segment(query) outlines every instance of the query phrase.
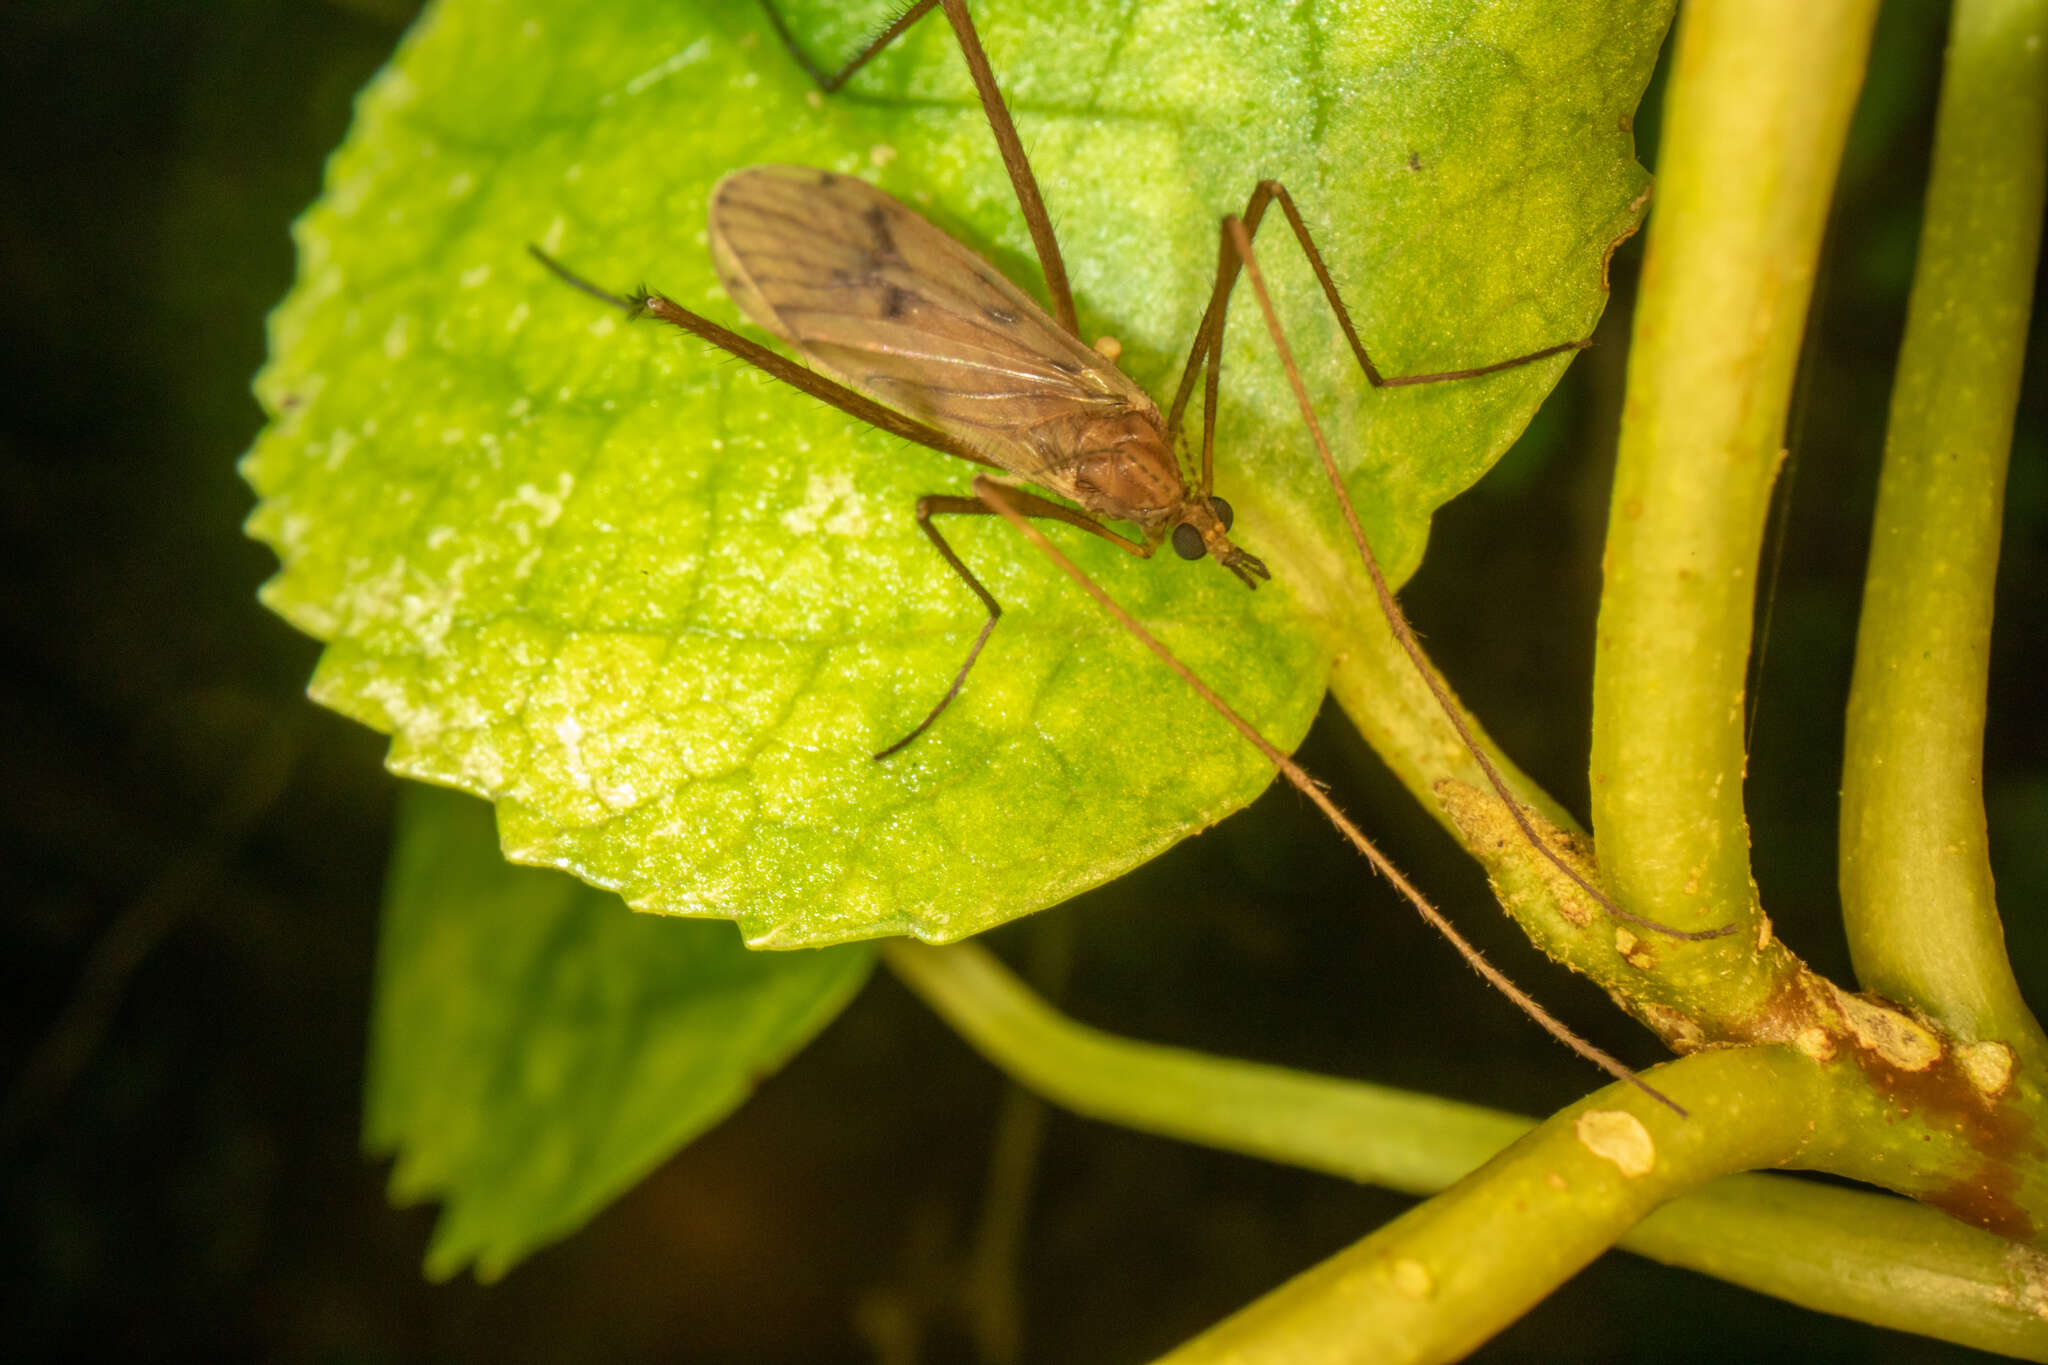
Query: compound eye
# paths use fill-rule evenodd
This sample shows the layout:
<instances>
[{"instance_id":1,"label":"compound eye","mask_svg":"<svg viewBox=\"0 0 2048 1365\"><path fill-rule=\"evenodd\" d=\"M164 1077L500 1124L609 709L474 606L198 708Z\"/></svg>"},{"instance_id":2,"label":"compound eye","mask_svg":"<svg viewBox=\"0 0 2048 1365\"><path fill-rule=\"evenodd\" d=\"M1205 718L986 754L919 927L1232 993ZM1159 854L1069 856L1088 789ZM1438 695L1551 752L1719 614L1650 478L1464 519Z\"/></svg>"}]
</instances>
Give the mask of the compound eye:
<instances>
[{"instance_id":1,"label":"compound eye","mask_svg":"<svg viewBox=\"0 0 2048 1365\"><path fill-rule=\"evenodd\" d=\"M1225 532L1231 530L1234 519L1234 512L1230 504L1220 497L1212 497L1209 501L1210 508L1221 524Z\"/></svg>"},{"instance_id":2,"label":"compound eye","mask_svg":"<svg viewBox=\"0 0 2048 1365\"><path fill-rule=\"evenodd\" d=\"M1184 559L1192 561L1202 558L1206 552L1206 547L1200 532L1191 524L1184 522L1173 528L1172 541L1175 551Z\"/></svg>"}]
</instances>

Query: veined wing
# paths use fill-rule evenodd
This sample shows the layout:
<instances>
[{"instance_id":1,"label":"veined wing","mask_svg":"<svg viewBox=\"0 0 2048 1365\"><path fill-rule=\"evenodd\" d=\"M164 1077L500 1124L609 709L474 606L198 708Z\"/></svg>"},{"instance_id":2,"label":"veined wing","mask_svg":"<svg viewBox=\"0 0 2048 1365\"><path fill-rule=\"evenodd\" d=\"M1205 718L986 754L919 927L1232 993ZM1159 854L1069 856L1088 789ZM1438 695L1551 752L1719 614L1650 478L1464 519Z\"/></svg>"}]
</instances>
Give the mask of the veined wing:
<instances>
[{"instance_id":1,"label":"veined wing","mask_svg":"<svg viewBox=\"0 0 2048 1365\"><path fill-rule=\"evenodd\" d=\"M887 405L967 441L999 466L1057 488L1070 445L1063 437L1085 423L1126 413L1158 414L1149 397L1109 362L1063 329L993 267L901 202L855 178L796 166L759 166L726 175L712 191L709 235L717 269L731 297L755 322L793 344L814 367Z\"/></svg>"}]
</instances>

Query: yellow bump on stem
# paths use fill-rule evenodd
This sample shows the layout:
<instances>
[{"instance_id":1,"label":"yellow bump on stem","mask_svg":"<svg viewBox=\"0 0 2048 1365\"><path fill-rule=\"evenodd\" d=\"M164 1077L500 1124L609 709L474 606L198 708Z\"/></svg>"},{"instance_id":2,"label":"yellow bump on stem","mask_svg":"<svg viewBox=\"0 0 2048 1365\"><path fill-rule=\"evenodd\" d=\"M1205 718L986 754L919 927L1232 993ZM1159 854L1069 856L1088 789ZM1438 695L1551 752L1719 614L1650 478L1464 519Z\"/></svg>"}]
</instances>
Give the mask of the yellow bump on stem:
<instances>
[{"instance_id":1,"label":"yellow bump on stem","mask_svg":"<svg viewBox=\"0 0 2048 1365\"><path fill-rule=\"evenodd\" d=\"M1278 1288L1162 1359L1162 1365L1276 1365L1305 1360L1444 1360L1462 1358L1598 1255L1658 1204L1728 1171L1791 1160L1808 1134L1807 1106L1821 1102L1827 1083L1821 1072L1788 1050L1728 1049L1689 1057L1657 1069L1658 1085L1719 1111L1683 1122L1616 1085L1546 1121L1455 1186ZM1382 1268L1409 1260L1439 1269L1428 1297L1410 1296Z\"/></svg>"},{"instance_id":2,"label":"yellow bump on stem","mask_svg":"<svg viewBox=\"0 0 2048 1365\"><path fill-rule=\"evenodd\" d=\"M1434 1278L1426 1265L1412 1258L1400 1258L1389 1268L1393 1288L1404 1298L1420 1300L1429 1298L1434 1289Z\"/></svg>"},{"instance_id":3,"label":"yellow bump on stem","mask_svg":"<svg viewBox=\"0 0 2048 1365\"><path fill-rule=\"evenodd\" d=\"M1956 0L1938 112L1931 183L1891 409L1847 722L1840 843L1842 898L1855 967L1864 986L1926 1012L1965 1038L2006 1037L2040 1058L2048 1048L2014 981L1993 896L1981 785L1988 656L2004 487L2039 255L2048 150L2048 0Z\"/></svg>"},{"instance_id":4,"label":"yellow bump on stem","mask_svg":"<svg viewBox=\"0 0 2048 1365\"><path fill-rule=\"evenodd\" d=\"M1979 1092L1994 1099L2003 1095L2014 1079L2015 1059L2013 1049L1997 1041L1980 1041L1961 1045L1958 1049L1958 1059L1966 1076Z\"/></svg>"},{"instance_id":5,"label":"yellow bump on stem","mask_svg":"<svg viewBox=\"0 0 2048 1365\"><path fill-rule=\"evenodd\" d=\"M1613 1165L1625 1177L1635 1178L1649 1174L1655 1168L1656 1152L1654 1140L1646 1127L1633 1115L1623 1110L1587 1110L1578 1116L1575 1127L1579 1142L1590 1152Z\"/></svg>"}]
</instances>

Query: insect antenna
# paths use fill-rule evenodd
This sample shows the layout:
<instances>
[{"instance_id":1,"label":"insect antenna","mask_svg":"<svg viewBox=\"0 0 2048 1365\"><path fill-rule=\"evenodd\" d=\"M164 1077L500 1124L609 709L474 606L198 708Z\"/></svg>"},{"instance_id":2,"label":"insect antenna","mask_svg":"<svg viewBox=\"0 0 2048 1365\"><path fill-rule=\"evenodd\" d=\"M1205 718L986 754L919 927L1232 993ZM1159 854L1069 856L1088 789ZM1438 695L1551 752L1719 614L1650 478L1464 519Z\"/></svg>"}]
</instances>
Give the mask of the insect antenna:
<instances>
[{"instance_id":1,"label":"insect antenna","mask_svg":"<svg viewBox=\"0 0 2048 1365\"><path fill-rule=\"evenodd\" d=\"M1614 1057L1583 1039L1523 991L1460 934L1450 922L1349 819L1317 780L1269 741L1036 528L1009 500L1011 491L986 476L977 476L972 484L976 496L1003 517L1068 576L1263 755L1289 783L1310 800L1333 825L1489 985L1501 993L1556 1040L1618 1080L1626 1081L1682 1117L1690 1117L1685 1109Z\"/></svg>"},{"instance_id":2,"label":"insect antenna","mask_svg":"<svg viewBox=\"0 0 2048 1365\"><path fill-rule=\"evenodd\" d=\"M644 311L645 301L650 296L644 286L632 297L616 295L587 279L573 272L535 245L529 244L528 249L537 261L563 282L582 293L626 311L630 317Z\"/></svg>"},{"instance_id":3,"label":"insect antenna","mask_svg":"<svg viewBox=\"0 0 2048 1365\"><path fill-rule=\"evenodd\" d=\"M1224 219L1224 240L1240 261L1253 289L1298 405L1390 629L1527 843L1614 918L1666 937L1693 942L1713 940L1737 932L1736 923L1699 931L1683 930L1625 910L1561 856L1533 826L1425 656L1382 571L1363 529L1313 408L1255 256L1247 222L1234 216ZM1488 366L1431 375L1399 377L1403 382L1443 381L1488 374L1541 357L1583 348L1577 341ZM1311 247L1311 259L1362 365L1371 366L1319 256ZM1292 224L1304 235L1307 231L1277 182L1268 182L1278 194ZM1218 320L1215 337L1208 344L1213 354L1220 346L1222 308L1211 306ZM1397 382L1368 369L1376 384L1389 385ZM1183 378L1183 395L1191 385L1191 376ZM1213 424L1213 409L1206 420Z\"/></svg>"}]
</instances>

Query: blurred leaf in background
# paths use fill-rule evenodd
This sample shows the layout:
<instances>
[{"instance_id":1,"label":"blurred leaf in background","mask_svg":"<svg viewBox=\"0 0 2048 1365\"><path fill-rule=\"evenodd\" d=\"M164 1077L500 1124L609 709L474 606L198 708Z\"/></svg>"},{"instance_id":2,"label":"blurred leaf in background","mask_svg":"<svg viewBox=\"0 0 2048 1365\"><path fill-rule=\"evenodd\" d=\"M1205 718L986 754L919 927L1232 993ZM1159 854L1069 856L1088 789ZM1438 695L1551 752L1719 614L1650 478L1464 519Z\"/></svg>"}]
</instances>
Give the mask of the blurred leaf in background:
<instances>
[{"instance_id":1,"label":"blurred leaf in background","mask_svg":"<svg viewBox=\"0 0 2048 1365\"><path fill-rule=\"evenodd\" d=\"M512 867L499 855L489 807L458 794L418 787L403 797L382 926L365 1121L366 1145L376 1154L397 1156L391 1191L400 1203L434 1198L444 1205L428 1260L429 1273L442 1280L474 1263L481 1278L494 1279L536 1247L574 1230L670 1154L731 1112L849 1002L866 978L873 956L863 945L790 953L750 953L730 925L669 921L631 914L616 897L554 872Z\"/></svg>"}]
</instances>

